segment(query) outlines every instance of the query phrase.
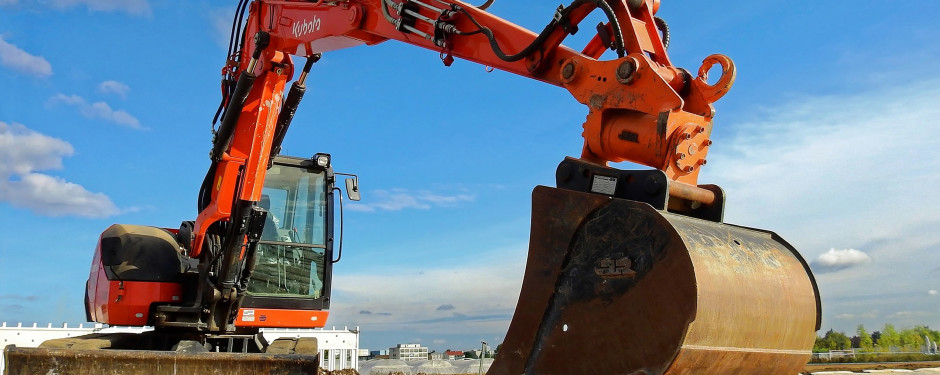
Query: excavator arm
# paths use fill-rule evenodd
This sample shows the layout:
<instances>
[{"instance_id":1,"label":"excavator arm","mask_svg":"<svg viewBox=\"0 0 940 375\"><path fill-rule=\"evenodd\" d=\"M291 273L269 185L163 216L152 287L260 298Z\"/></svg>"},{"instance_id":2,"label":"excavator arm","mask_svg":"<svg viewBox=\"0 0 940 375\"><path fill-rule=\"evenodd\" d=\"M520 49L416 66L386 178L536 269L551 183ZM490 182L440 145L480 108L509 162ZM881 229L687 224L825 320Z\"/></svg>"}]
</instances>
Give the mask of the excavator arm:
<instances>
[{"instance_id":1,"label":"excavator arm","mask_svg":"<svg viewBox=\"0 0 940 375\"><path fill-rule=\"evenodd\" d=\"M695 186L700 167L705 164L714 113L712 103L728 91L734 79L734 67L730 59L719 54L708 57L696 77L670 63L663 40L668 37L668 26L654 15L659 1L577 0L547 16L547 26L537 34L461 1L417 0L352 0L348 1L255 1L246 7L249 14L243 31L226 67L223 88L225 106L221 126L215 136L212 153L213 165L205 182L191 252L196 257L207 247L206 236L222 237L223 280L215 284L224 301L235 301L239 274L236 264L244 255L243 246L251 218L250 206L259 200L268 160L277 153L303 91L292 89L285 100L282 96L287 81L293 76L294 67L289 54L309 58L298 82L301 88L311 65L324 52L360 45L372 45L392 39L439 52L443 63L449 66L456 57L565 88L588 108L581 161L602 165L612 162L629 161L663 170L671 181L669 190L675 201L686 200L689 206L716 204L716 191ZM594 37L579 53L561 44L566 37L578 31L581 22L592 12L602 12L608 22L597 25ZM722 66L722 76L714 86L706 83L708 69L716 63ZM607 50L615 51L617 59L599 60ZM219 222L235 223L222 232Z\"/></svg>"},{"instance_id":2,"label":"excavator arm","mask_svg":"<svg viewBox=\"0 0 940 375\"><path fill-rule=\"evenodd\" d=\"M668 37L668 26L654 15L659 5L658 1L577 0L548 17L546 27L537 34L460 1L363 0L359 1L262 1L252 2L244 36L245 45L231 62L228 71L234 76L249 69L251 58L258 48L252 36L264 34L268 44L261 52L259 61L285 65L288 74L291 66L283 54L307 56L362 44L371 45L393 39L439 52L446 66L456 57L563 87L589 109L584 133L585 143L581 158L594 163L630 161L666 171L670 179L695 186L700 165L704 164L714 112L713 103L726 93L734 82L735 68L730 59L722 55L712 55L705 59L696 76L670 63L663 40ZM608 21L598 26L595 36L579 53L561 44L567 36L578 31L580 23L592 12L602 12ZM716 64L720 65L722 75L713 86L707 83L708 71ZM253 65L251 74L264 74L271 64L262 63ZM619 58L599 60L606 50L614 50Z\"/></svg>"}]
</instances>

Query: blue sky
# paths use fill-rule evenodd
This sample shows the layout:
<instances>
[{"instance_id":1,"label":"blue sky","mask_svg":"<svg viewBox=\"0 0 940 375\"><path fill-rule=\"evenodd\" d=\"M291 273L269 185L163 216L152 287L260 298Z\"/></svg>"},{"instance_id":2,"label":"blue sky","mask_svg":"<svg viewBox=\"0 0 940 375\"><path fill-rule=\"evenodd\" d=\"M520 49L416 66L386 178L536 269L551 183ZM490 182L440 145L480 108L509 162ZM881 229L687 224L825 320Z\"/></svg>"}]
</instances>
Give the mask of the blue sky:
<instances>
[{"instance_id":1,"label":"blue sky","mask_svg":"<svg viewBox=\"0 0 940 375\"><path fill-rule=\"evenodd\" d=\"M852 332L860 322L874 331L888 321L902 327L921 323L940 328L940 217L938 138L940 111L940 26L935 21L940 2L919 0L887 5L873 1L825 1L802 7L787 1L727 1L706 5L664 0L660 13L672 29L671 59L693 72L710 53L725 53L735 60L739 76L730 93L718 102L712 156L699 181L722 185L728 194L727 222L777 231L813 263L824 301L823 327ZM462 61L445 69L435 53L394 42L327 53L308 79L309 90L284 145L288 154L332 153L338 171L360 174L364 200L347 209L344 259L337 265L330 325L362 327L362 346L375 349L416 341L436 349L475 347L480 341L501 342L516 302L527 250L530 196L534 185L554 185L554 169L564 156L581 154L581 124L587 111L562 89ZM210 120L219 102L219 78L235 1L0 0L0 321L81 322L83 285L99 233L113 222L173 227L196 216L196 192L208 165ZM489 11L531 29L541 30L556 6L540 2L498 0ZM588 35L577 35L569 44L578 49Z\"/></svg>"}]
</instances>

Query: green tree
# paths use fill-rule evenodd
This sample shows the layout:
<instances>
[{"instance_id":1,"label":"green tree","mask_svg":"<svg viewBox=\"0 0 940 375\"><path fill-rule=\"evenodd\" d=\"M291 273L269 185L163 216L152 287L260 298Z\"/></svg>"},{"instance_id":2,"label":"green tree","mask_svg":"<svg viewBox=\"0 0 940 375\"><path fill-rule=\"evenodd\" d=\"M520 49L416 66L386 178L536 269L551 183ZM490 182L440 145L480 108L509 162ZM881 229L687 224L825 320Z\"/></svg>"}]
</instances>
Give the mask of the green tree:
<instances>
[{"instance_id":1,"label":"green tree","mask_svg":"<svg viewBox=\"0 0 940 375\"><path fill-rule=\"evenodd\" d=\"M822 337L817 336L812 351L815 353L823 352L827 352L828 351L828 347Z\"/></svg>"},{"instance_id":2,"label":"green tree","mask_svg":"<svg viewBox=\"0 0 940 375\"><path fill-rule=\"evenodd\" d=\"M871 350L874 348L874 344L873 340L871 336L867 331L862 324L858 324L856 332L860 340L859 343L859 348L865 350Z\"/></svg>"},{"instance_id":3,"label":"green tree","mask_svg":"<svg viewBox=\"0 0 940 375\"><path fill-rule=\"evenodd\" d=\"M883 329L882 329L880 338L878 341L878 346L886 350L890 350L893 348L899 348L901 345L901 336L896 330L892 323L886 323Z\"/></svg>"},{"instance_id":4,"label":"green tree","mask_svg":"<svg viewBox=\"0 0 940 375\"><path fill-rule=\"evenodd\" d=\"M932 330L927 326L921 325L917 325L913 329L918 335L922 339L928 338L934 342L940 341L940 332ZM926 342L923 343L926 344Z\"/></svg>"},{"instance_id":5,"label":"green tree","mask_svg":"<svg viewBox=\"0 0 940 375\"><path fill-rule=\"evenodd\" d=\"M925 343L925 332L917 327L903 330L900 333L901 342L901 346L908 349L912 349L916 350L922 347Z\"/></svg>"},{"instance_id":6,"label":"green tree","mask_svg":"<svg viewBox=\"0 0 940 375\"><path fill-rule=\"evenodd\" d=\"M821 352L819 351L840 350L851 349L851 339L841 332L836 332L831 329L821 338L818 337L814 346L814 351Z\"/></svg>"}]
</instances>

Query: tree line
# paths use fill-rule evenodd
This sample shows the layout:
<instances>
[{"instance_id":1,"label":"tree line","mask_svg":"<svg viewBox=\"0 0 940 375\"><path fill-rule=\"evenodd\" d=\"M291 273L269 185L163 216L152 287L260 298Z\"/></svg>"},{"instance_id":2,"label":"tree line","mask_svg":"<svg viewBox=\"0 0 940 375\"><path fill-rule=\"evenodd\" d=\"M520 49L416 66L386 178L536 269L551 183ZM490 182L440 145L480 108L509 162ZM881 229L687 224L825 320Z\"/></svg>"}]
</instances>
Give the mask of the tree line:
<instances>
[{"instance_id":1,"label":"tree line","mask_svg":"<svg viewBox=\"0 0 940 375\"><path fill-rule=\"evenodd\" d=\"M928 338L933 342L940 342L940 331L933 330L924 325L920 325L898 331L893 324L886 323L881 330L869 333L863 325L858 325L854 336L850 337L843 332L837 332L831 329L821 337L817 335L813 352L827 352L831 350L840 350L859 349L863 351L886 351L907 350L918 351L922 349Z\"/></svg>"}]
</instances>

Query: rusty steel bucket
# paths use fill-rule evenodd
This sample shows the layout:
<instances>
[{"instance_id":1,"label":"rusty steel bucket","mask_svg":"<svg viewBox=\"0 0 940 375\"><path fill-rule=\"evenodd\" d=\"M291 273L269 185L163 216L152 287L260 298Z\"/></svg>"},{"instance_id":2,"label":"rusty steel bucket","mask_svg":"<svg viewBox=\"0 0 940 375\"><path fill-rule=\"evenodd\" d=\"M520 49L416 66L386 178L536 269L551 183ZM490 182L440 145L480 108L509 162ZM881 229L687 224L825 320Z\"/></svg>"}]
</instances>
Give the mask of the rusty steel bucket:
<instances>
[{"instance_id":1,"label":"rusty steel bucket","mask_svg":"<svg viewBox=\"0 0 940 375\"><path fill-rule=\"evenodd\" d=\"M541 186L534 189L531 240L522 290L507 336L488 374L794 374L800 372L809 359L819 323L820 307L817 287L807 264L791 245L772 232L697 219L660 211L645 203L599 195Z\"/></svg>"}]
</instances>

